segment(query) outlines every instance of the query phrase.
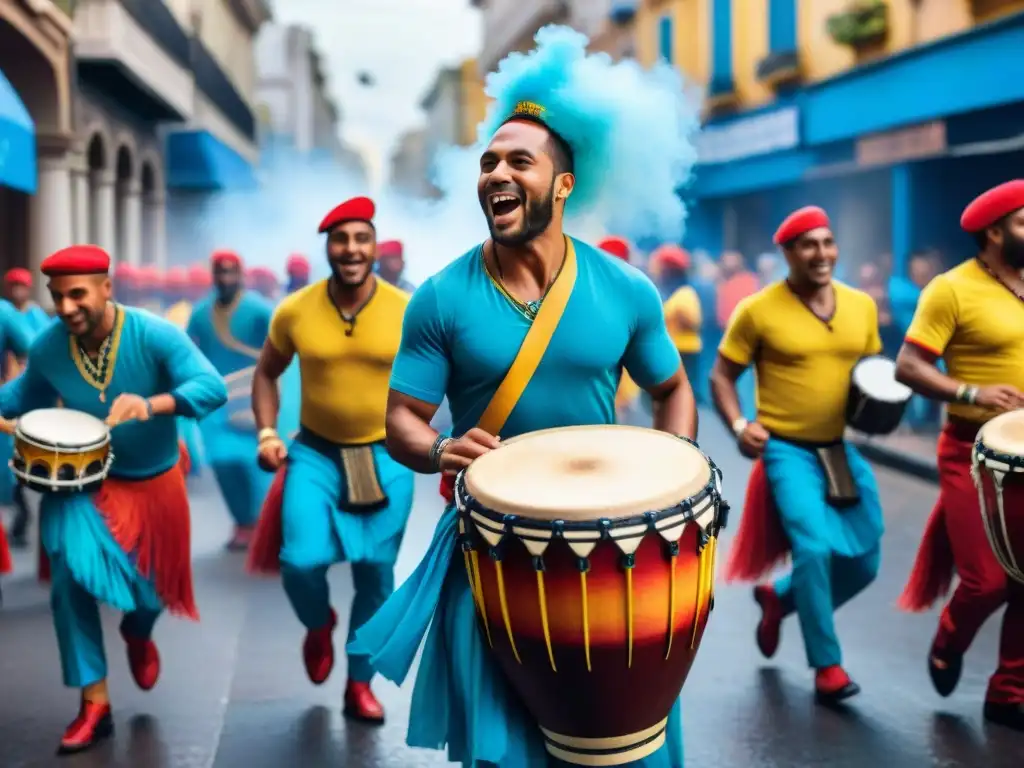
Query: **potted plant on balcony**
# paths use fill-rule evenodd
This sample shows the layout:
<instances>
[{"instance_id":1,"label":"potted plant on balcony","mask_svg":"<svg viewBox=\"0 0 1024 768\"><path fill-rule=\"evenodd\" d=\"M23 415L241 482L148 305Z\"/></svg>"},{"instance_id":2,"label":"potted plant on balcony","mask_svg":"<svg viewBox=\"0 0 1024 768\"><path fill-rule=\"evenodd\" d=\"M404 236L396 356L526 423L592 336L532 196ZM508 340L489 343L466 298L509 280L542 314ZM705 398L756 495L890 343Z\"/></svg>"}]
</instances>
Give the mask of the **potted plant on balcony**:
<instances>
[{"instance_id":1,"label":"potted plant on balcony","mask_svg":"<svg viewBox=\"0 0 1024 768\"><path fill-rule=\"evenodd\" d=\"M875 57L883 51L889 30L888 3L884 0L852 0L845 11L829 16L826 22L827 33L838 44L851 47L859 60Z\"/></svg>"}]
</instances>

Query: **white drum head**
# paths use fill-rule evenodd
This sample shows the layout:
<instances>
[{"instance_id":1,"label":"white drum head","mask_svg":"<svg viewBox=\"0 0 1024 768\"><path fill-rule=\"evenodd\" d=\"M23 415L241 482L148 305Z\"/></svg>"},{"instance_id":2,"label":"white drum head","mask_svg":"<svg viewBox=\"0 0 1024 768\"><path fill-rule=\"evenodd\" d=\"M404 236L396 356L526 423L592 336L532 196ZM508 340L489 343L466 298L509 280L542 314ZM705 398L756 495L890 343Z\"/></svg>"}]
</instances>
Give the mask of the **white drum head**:
<instances>
[{"instance_id":1,"label":"white drum head","mask_svg":"<svg viewBox=\"0 0 1024 768\"><path fill-rule=\"evenodd\" d=\"M985 447L996 452L1012 456L1024 456L1024 409L1001 414L984 424L979 433L978 438Z\"/></svg>"},{"instance_id":2,"label":"white drum head","mask_svg":"<svg viewBox=\"0 0 1024 768\"><path fill-rule=\"evenodd\" d=\"M484 506L496 512L538 519L576 521L626 517L667 508L696 495L711 480L711 468L699 449L672 435L650 429L616 425L602 425L550 429L518 436L474 461L465 474L466 490Z\"/></svg>"},{"instance_id":3,"label":"white drum head","mask_svg":"<svg viewBox=\"0 0 1024 768\"><path fill-rule=\"evenodd\" d=\"M71 409L56 408L32 410L17 420L17 430L28 440L42 445L72 448L83 448L99 444L105 441L109 435L109 429L103 421L87 413Z\"/></svg>"},{"instance_id":4,"label":"white drum head","mask_svg":"<svg viewBox=\"0 0 1024 768\"><path fill-rule=\"evenodd\" d=\"M885 357L877 356L866 358L856 365L853 371L853 380L857 387L866 395L876 400L884 402L900 403L909 400L914 392L896 379L896 367L894 362Z\"/></svg>"}]
</instances>

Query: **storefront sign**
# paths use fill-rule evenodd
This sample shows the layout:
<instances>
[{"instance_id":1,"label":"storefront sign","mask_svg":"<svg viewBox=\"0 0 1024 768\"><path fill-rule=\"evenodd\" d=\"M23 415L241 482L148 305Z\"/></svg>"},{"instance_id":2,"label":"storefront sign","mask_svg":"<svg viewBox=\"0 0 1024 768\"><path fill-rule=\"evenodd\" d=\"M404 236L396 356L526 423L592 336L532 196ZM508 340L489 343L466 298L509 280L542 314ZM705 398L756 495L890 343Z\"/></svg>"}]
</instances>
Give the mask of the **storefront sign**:
<instances>
[{"instance_id":1,"label":"storefront sign","mask_svg":"<svg viewBox=\"0 0 1024 768\"><path fill-rule=\"evenodd\" d=\"M856 144L856 161L859 166L889 165L933 156L944 152L947 148L947 134L945 121L934 121L909 128L867 136L858 140Z\"/></svg>"},{"instance_id":2,"label":"storefront sign","mask_svg":"<svg viewBox=\"0 0 1024 768\"><path fill-rule=\"evenodd\" d=\"M741 119L722 126L710 126L702 130L697 137L698 162L702 164L724 163L746 158L796 148L799 144L799 111L795 108L786 108Z\"/></svg>"}]
</instances>

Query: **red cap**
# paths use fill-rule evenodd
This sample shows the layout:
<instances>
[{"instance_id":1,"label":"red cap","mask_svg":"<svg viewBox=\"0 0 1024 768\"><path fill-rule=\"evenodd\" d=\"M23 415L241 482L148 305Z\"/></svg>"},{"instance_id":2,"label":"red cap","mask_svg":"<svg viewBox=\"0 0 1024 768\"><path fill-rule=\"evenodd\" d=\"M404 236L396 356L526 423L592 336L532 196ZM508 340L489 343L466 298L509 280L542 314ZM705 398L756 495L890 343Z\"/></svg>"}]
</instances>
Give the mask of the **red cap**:
<instances>
[{"instance_id":1,"label":"red cap","mask_svg":"<svg viewBox=\"0 0 1024 768\"><path fill-rule=\"evenodd\" d=\"M114 276L116 280L129 281L137 278L137 271L134 266L127 262L122 262L117 263L114 269Z\"/></svg>"},{"instance_id":2,"label":"red cap","mask_svg":"<svg viewBox=\"0 0 1024 768\"><path fill-rule=\"evenodd\" d=\"M375 213L375 205L372 200L366 197L355 197L340 204L326 215L319 226L319 233L325 233L340 224L351 221L363 221L371 224Z\"/></svg>"},{"instance_id":3,"label":"red cap","mask_svg":"<svg viewBox=\"0 0 1024 768\"><path fill-rule=\"evenodd\" d=\"M28 287L32 287L33 281L31 271L21 267L8 270L4 278L4 282L9 285L20 285Z\"/></svg>"},{"instance_id":4,"label":"red cap","mask_svg":"<svg viewBox=\"0 0 1024 768\"><path fill-rule=\"evenodd\" d=\"M179 289L186 288L189 284L189 278L188 271L183 267L171 267L166 273L164 281L165 286L170 289Z\"/></svg>"},{"instance_id":5,"label":"red cap","mask_svg":"<svg viewBox=\"0 0 1024 768\"><path fill-rule=\"evenodd\" d=\"M241 257L237 252L227 249L219 249L212 253L210 261L212 268L219 265L228 266L235 266L241 268L243 267L243 261Z\"/></svg>"},{"instance_id":6,"label":"red cap","mask_svg":"<svg viewBox=\"0 0 1024 768\"><path fill-rule=\"evenodd\" d=\"M248 276L255 284L262 285L276 285L278 281L276 273L270 268L263 266L257 266L248 271Z\"/></svg>"},{"instance_id":7,"label":"red cap","mask_svg":"<svg viewBox=\"0 0 1024 768\"><path fill-rule=\"evenodd\" d=\"M291 254L286 261L286 272L289 277L308 278L310 274L310 264L307 258L300 254Z\"/></svg>"},{"instance_id":8,"label":"red cap","mask_svg":"<svg viewBox=\"0 0 1024 768\"><path fill-rule=\"evenodd\" d=\"M609 236L599 242L598 247L608 253L624 261L629 261L630 251L630 244L623 238L615 236Z\"/></svg>"},{"instance_id":9,"label":"red cap","mask_svg":"<svg viewBox=\"0 0 1024 768\"><path fill-rule=\"evenodd\" d=\"M377 255L381 258L396 257L403 258L404 250L402 242L397 240L386 240L378 244L377 249Z\"/></svg>"},{"instance_id":10,"label":"red cap","mask_svg":"<svg viewBox=\"0 0 1024 768\"><path fill-rule=\"evenodd\" d=\"M689 270L691 263L691 259L689 254L686 250L675 244L663 244L656 249L650 256L650 262L664 267L668 267L683 270Z\"/></svg>"},{"instance_id":11,"label":"red cap","mask_svg":"<svg viewBox=\"0 0 1024 768\"><path fill-rule=\"evenodd\" d=\"M792 213L780 224L773 238L774 243L781 246L794 240L804 234L816 228L831 226L828 215L822 208L815 206L807 206Z\"/></svg>"},{"instance_id":12,"label":"red cap","mask_svg":"<svg viewBox=\"0 0 1024 768\"><path fill-rule=\"evenodd\" d=\"M1024 208L1024 180L1013 180L990 189L976 198L967 206L962 214L960 222L962 228L969 233L978 233L991 226L1006 216L1019 209Z\"/></svg>"},{"instance_id":13,"label":"red cap","mask_svg":"<svg viewBox=\"0 0 1024 768\"><path fill-rule=\"evenodd\" d=\"M212 286L212 276L208 267L203 264L193 264L187 271L188 281L190 285L198 287L208 287Z\"/></svg>"},{"instance_id":14,"label":"red cap","mask_svg":"<svg viewBox=\"0 0 1024 768\"><path fill-rule=\"evenodd\" d=\"M91 245L73 245L57 251L43 261L40 268L43 274L50 277L55 276L99 274L108 274L111 260L109 254L99 246Z\"/></svg>"},{"instance_id":15,"label":"red cap","mask_svg":"<svg viewBox=\"0 0 1024 768\"><path fill-rule=\"evenodd\" d=\"M137 276L139 287L145 289L152 289L162 287L163 283L163 275L159 269L152 265L144 265L138 268Z\"/></svg>"}]
</instances>

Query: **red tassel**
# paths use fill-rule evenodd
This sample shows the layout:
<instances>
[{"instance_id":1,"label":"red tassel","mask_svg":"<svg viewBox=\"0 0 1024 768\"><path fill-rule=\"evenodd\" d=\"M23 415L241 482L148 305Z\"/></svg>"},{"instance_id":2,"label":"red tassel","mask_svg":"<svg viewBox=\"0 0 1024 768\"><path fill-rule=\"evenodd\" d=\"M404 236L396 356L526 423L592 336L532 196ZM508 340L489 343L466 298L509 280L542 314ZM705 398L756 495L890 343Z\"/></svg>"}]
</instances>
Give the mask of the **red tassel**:
<instances>
[{"instance_id":1,"label":"red tassel","mask_svg":"<svg viewBox=\"0 0 1024 768\"><path fill-rule=\"evenodd\" d=\"M454 490L456 475L446 473L442 473L440 480L440 485L439 490L440 494L446 503L451 503L454 499Z\"/></svg>"},{"instance_id":2,"label":"red tassel","mask_svg":"<svg viewBox=\"0 0 1024 768\"><path fill-rule=\"evenodd\" d=\"M175 466L161 475L142 481L129 481L108 477L92 499L102 514L114 538L125 551L134 554L136 566L143 577L152 578L158 595L171 613L198 620L198 609L194 597L191 567L191 539L189 507L185 479L179 467Z\"/></svg>"},{"instance_id":3,"label":"red tassel","mask_svg":"<svg viewBox=\"0 0 1024 768\"><path fill-rule=\"evenodd\" d=\"M249 572L255 574L274 574L280 572L280 553L283 542L283 524L282 511L285 480L287 472L286 467L281 467L277 472L265 499L249 551L246 568Z\"/></svg>"},{"instance_id":4,"label":"red tassel","mask_svg":"<svg viewBox=\"0 0 1024 768\"><path fill-rule=\"evenodd\" d=\"M179 439L179 467L184 477L188 477L192 469L192 461L185 442Z\"/></svg>"},{"instance_id":5,"label":"red tassel","mask_svg":"<svg viewBox=\"0 0 1024 768\"><path fill-rule=\"evenodd\" d=\"M947 594L951 585L954 573L954 561L952 548L946 529L944 511L940 500L933 510L927 524L909 579L897 603L901 610L909 612L922 612L927 610L940 598Z\"/></svg>"},{"instance_id":6,"label":"red tassel","mask_svg":"<svg viewBox=\"0 0 1024 768\"><path fill-rule=\"evenodd\" d=\"M13 570L13 560L10 551L7 535L2 525L0 525L0 574L8 573Z\"/></svg>"},{"instance_id":7,"label":"red tassel","mask_svg":"<svg viewBox=\"0 0 1024 768\"><path fill-rule=\"evenodd\" d=\"M775 506L762 460L758 459L754 464L748 482L744 505L737 533L731 544L724 575L725 582L741 581L756 582L786 557L791 548Z\"/></svg>"}]
</instances>

